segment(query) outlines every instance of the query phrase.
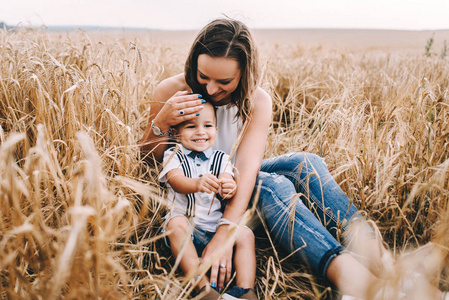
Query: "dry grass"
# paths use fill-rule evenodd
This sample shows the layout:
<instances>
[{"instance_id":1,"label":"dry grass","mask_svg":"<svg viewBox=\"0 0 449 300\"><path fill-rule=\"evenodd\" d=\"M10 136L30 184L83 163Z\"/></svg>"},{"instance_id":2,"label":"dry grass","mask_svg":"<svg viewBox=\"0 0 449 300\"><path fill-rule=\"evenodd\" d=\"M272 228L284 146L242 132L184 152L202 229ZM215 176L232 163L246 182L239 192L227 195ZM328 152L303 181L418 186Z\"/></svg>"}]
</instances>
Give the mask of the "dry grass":
<instances>
[{"instance_id":1,"label":"dry grass","mask_svg":"<svg viewBox=\"0 0 449 300\"><path fill-rule=\"evenodd\" d=\"M187 298L192 285L171 268L175 262L162 242L159 230L164 208L164 196L156 181L157 171L139 157L138 144L149 115L148 106L154 88L161 79L181 72L188 45L179 48L145 39L128 39L117 34L94 36L81 32L61 34L22 30L17 32L0 31L0 291L2 298L21 299L88 298ZM293 45L261 47L264 69L262 84L275 100L274 119L266 153L267 157L294 151L309 151L325 157L328 167L350 198L376 222L386 243L400 262L387 275L397 281L416 260L412 254L403 254L408 248L419 246L431 241L447 249L449 178L449 60L397 51L351 51ZM304 267L275 245L261 226L258 231L257 249L258 267L256 290L264 299L299 299L330 298L334 293L322 287L322 281L310 275ZM448 281L438 273L434 279L443 287ZM446 267L444 252L442 257L436 257L438 266Z\"/></svg>"}]
</instances>

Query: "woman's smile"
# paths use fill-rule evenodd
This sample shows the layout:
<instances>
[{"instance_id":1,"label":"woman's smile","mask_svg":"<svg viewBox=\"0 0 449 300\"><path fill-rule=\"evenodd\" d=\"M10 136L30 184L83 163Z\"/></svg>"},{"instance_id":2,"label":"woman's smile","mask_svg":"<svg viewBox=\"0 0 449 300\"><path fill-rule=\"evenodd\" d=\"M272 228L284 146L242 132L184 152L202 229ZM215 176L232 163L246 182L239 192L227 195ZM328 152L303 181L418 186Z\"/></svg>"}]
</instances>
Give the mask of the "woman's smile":
<instances>
[{"instance_id":1,"label":"woman's smile","mask_svg":"<svg viewBox=\"0 0 449 300\"><path fill-rule=\"evenodd\" d=\"M214 105L223 105L229 103L231 94L235 91L239 84L241 76L241 72L238 61L232 58L218 57L212 57L206 54L201 54L198 58L198 68L197 79L199 84L203 85L209 96L214 103Z\"/></svg>"}]
</instances>

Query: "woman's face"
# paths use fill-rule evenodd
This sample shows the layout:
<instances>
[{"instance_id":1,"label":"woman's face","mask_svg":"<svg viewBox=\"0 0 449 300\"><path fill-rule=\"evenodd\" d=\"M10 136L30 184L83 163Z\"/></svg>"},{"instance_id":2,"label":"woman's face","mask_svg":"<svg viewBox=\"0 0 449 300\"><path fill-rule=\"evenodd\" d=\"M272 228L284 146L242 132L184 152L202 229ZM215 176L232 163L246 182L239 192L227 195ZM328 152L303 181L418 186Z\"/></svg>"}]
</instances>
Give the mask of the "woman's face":
<instances>
[{"instance_id":1,"label":"woman's face","mask_svg":"<svg viewBox=\"0 0 449 300\"><path fill-rule=\"evenodd\" d=\"M215 105L223 105L228 104L231 100L231 93L234 92L239 84L241 76L241 72L238 61L232 58L218 57L212 57L206 54L201 54L198 58L197 79L199 83L205 87L211 101Z\"/></svg>"}]
</instances>

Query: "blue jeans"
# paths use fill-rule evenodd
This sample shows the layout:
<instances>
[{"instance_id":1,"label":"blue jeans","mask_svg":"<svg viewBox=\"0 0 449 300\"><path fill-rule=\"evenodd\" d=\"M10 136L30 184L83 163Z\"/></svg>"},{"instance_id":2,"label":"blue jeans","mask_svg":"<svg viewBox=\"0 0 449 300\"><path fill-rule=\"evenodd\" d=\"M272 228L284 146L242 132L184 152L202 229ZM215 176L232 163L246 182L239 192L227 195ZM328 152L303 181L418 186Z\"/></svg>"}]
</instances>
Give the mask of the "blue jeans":
<instances>
[{"instance_id":1,"label":"blue jeans","mask_svg":"<svg viewBox=\"0 0 449 300\"><path fill-rule=\"evenodd\" d=\"M260 194L257 206L264 220L268 226L274 239L297 258L309 265L316 274L325 277L329 264L333 258L346 250L336 239L337 230L344 231L348 229L351 219L360 222L363 218L356 217L358 210L344 193L330 174L324 161L321 157L310 153L294 153L263 160L260 172L257 179L255 193L260 187ZM373 232L367 224L369 231Z\"/></svg>"},{"instance_id":2,"label":"blue jeans","mask_svg":"<svg viewBox=\"0 0 449 300\"><path fill-rule=\"evenodd\" d=\"M207 245L213 237L215 234L215 232L210 232L198 227L195 227L193 231L192 236L193 243L197 252L198 256L201 257L204 250Z\"/></svg>"}]
</instances>

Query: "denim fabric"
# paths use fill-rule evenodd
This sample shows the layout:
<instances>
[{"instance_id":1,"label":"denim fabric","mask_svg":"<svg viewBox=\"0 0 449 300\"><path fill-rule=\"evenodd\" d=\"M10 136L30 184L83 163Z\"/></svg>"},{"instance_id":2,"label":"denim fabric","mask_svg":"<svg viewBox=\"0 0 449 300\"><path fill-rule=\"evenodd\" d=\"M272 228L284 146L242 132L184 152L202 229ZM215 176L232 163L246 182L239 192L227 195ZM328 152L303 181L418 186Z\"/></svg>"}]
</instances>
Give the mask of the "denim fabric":
<instances>
[{"instance_id":1,"label":"denim fabric","mask_svg":"<svg viewBox=\"0 0 449 300\"><path fill-rule=\"evenodd\" d=\"M192 237L193 243L197 252L198 256L201 257L204 250L207 245L216 233L214 232L207 231L199 227L195 227L193 231Z\"/></svg>"},{"instance_id":2,"label":"denim fabric","mask_svg":"<svg viewBox=\"0 0 449 300\"><path fill-rule=\"evenodd\" d=\"M252 289L248 288L244 288L236 286L233 287L227 291L226 290L226 294L227 294L235 298L235 299L239 299L242 296L247 293Z\"/></svg>"},{"instance_id":3,"label":"denim fabric","mask_svg":"<svg viewBox=\"0 0 449 300\"><path fill-rule=\"evenodd\" d=\"M346 250L336 239L337 230L344 231L348 229L351 219L356 219L358 223L364 219L355 216L358 210L344 193L330 174L324 161L321 157L310 153L294 153L263 160L257 180L256 190L261 180L260 193L257 207L276 241L289 251L294 253L294 256L306 263L318 274L325 277L329 263L336 256ZM368 227L368 231L373 231Z\"/></svg>"},{"instance_id":4,"label":"denim fabric","mask_svg":"<svg viewBox=\"0 0 449 300\"><path fill-rule=\"evenodd\" d=\"M166 223L175 217L184 217L190 225L190 230L192 231L191 238L196 250L199 257L201 257L202 253L204 250L207 244L208 244L215 234L215 232L211 232L201 228L197 226L193 227L189 219L184 215L176 214L172 216L164 223L164 225L162 230L163 234L166 230ZM169 249L170 247L170 242L168 236L164 236L164 240L165 244Z\"/></svg>"}]
</instances>

